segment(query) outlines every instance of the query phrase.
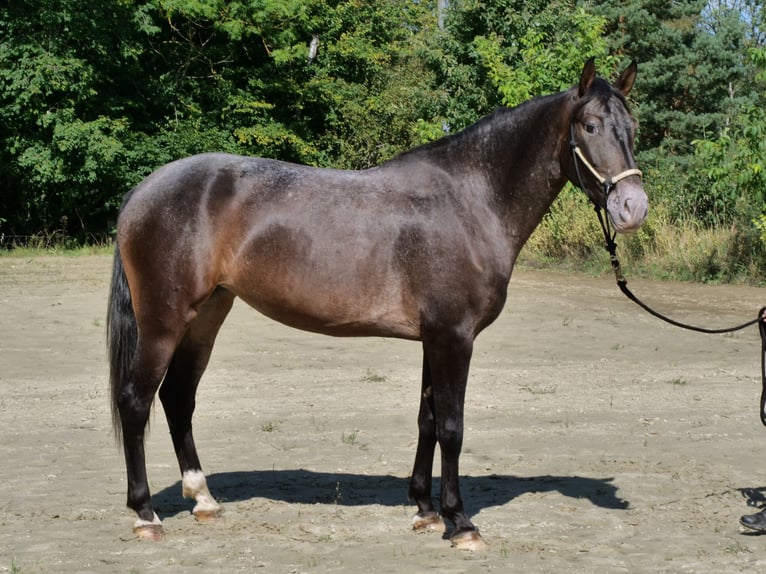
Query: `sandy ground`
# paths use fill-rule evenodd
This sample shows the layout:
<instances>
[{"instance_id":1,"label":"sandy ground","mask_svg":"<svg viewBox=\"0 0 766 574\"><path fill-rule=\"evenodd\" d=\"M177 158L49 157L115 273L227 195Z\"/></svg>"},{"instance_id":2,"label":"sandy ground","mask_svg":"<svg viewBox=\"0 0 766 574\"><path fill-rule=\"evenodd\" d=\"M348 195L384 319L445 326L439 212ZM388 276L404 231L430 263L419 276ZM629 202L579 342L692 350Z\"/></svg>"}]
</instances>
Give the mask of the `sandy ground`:
<instances>
[{"instance_id":1,"label":"sandy ground","mask_svg":"<svg viewBox=\"0 0 766 574\"><path fill-rule=\"evenodd\" d=\"M766 492L766 432L756 414L760 388L759 337L754 327L735 335L710 336L684 332L656 321L622 297L611 279L520 269L512 279L508 306L500 318L477 340L468 392L465 444L461 469L464 501L491 548L480 556L456 551L438 535L411 533L407 481L414 455L420 352L417 343L378 339L336 339L289 330L238 304L223 329L198 397L195 433L212 492L226 505L223 523L201 526L190 516L191 502L181 499L180 478L161 409L156 409L147 448L150 484L168 536L164 543L139 542L130 531L134 516L125 509L124 465L110 429L104 342L105 309L111 261L107 256L0 258L0 572L430 572L753 572L766 570L766 537L749 534L738 526L739 515L756 511L746 503ZM663 309L697 323L725 325L752 318L766 301L766 289L671 284L632 280L631 288Z\"/></svg>"}]
</instances>

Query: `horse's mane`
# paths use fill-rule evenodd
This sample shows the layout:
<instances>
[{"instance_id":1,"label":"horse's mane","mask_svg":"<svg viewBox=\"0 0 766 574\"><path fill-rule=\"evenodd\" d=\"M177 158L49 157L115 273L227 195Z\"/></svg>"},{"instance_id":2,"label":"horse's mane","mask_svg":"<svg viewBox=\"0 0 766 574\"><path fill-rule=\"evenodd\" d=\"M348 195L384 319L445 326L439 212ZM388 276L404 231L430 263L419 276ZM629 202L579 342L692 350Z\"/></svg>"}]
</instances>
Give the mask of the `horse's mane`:
<instances>
[{"instance_id":1,"label":"horse's mane","mask_svg":"<svg viewBox=\"0 0 766 574\"><path fill-rule=\"evenodd\" d=\"M512 107L499 107L489 114L479 119L472 124L452 134L448 134L434 141L420 145L394 156L390 161L406 160L412 156L426 155L460 147L467 142L479 139L500 126L507 126L519 122L524 118L535 115L535 111L552 100L565 94L566 92L538 96Z\"/></svg>"}]
</instances>

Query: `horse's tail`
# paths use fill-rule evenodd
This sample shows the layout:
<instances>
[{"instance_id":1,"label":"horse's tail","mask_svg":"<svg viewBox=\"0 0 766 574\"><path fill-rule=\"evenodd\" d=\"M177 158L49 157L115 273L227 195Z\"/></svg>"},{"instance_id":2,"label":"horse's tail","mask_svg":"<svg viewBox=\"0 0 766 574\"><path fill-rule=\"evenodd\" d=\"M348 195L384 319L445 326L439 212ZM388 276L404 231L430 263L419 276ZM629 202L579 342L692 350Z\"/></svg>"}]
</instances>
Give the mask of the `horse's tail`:
<instances>
[{"instance_id":1,"label":"horse's tail","mask_svg":"<svg viewBox=\"0 0 766 574\"><path fill-rule=\"evenodd\" d=\"M112 418L113 426L116 438L120 438L122 430L121 421L118 408L118 399L124 387L127 383L130 369L137 345L137 325L132 303L131 295L118 245L115 250L112 276L107 315L107 344L110 369L110 387Z\"/></svg>"}]
</instances>

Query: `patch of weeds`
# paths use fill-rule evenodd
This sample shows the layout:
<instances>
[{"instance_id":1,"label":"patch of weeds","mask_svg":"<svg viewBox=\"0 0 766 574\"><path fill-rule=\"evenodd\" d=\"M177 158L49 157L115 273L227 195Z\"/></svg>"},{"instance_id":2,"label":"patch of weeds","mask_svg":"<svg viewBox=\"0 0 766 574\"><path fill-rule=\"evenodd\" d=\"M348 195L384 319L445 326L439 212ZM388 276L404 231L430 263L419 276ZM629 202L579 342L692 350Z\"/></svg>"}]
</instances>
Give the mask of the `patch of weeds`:
<instances>
[{"instance_id":1,"label":"patch of weeds","mask_svg":"<svg viewBox=\"0 0 766 574\"><path fill-rule=\"evenodd\" d=\"M359 430L357 429L347 435L343 432L341 437L344 444L353 445L357 444Z\"/></svg>"},{"instance_id":2,"label":"patch of weeds","mask_svg":"<svg viewBox=\"0 0 766 574\"><path fill-rule=\"evenodd\" d=\"M343 496L340 482L336 482L334 504L334 513L336 517L341 517L342 513L341 505L342 497Z\"/></svg>"},{"instance_id":3,"label":"patch of weeds","mask_svg":"<svg viewBox=\"0 0 766 574\"><path fill-rule=\"evenodd\" d=\"M336 490L335 488L336 493L334 502L336 506L340 504L342 498L342 494L340 482L336 480Z\"/></svg>"},{"instance_id":4,"label":"patch of weeds","mask_svg":"<svg viewBox=\"0 0 766 574\"><path fill-rule=\"evenodd\" d=\"M557 391L557 387L554 385L546 387L534 387L526 386L520 387L520 390L529 392L531 394L536 395L540 395L553 394Z\"/></svg>"},{"instance_id":5,"label":"patch of weeds","mask_svg":"<svg viewBox=\"0 0 766 574\"><path fill-rule=\"evenodd\" d=\"M267 421L261 424L261 431L266 432L274 432L279 429L278 428L278 423L277 423L273 421Z\"/></svg>"},{"instance_id":6,"label":"patch of weeds","mask_svg":"<svg viewBox=\"0 0 766 574\"><path fill-rule=\"evenodd\" d=\"M743 545L738 542L735 542L724 549L725 553L734 554L752 553L752 550L747 546Z\"/></svg>"},{"instance_id":7,"label":"patch of weeds","mask_svg":"<svg viewBox=\"0 0 766 574\"><path fill-rule=\"evenodd\" d=\"M678 386L683 386L687 385L687 381L686 380L679 377L676 378L669 381L671 385Z\"/></svg>"},{"instance_id":8,"label":"patch of weeds","mask_svg":"<svg viewBox=\"0 0 766 574\"><path fill-rule=\"evenodd\" d=\"M388 377L381 375L377 374L368 368L365 375L362 379L363 382L372 383L381 383L386 381Z\"/></svg>"}]
</instances>

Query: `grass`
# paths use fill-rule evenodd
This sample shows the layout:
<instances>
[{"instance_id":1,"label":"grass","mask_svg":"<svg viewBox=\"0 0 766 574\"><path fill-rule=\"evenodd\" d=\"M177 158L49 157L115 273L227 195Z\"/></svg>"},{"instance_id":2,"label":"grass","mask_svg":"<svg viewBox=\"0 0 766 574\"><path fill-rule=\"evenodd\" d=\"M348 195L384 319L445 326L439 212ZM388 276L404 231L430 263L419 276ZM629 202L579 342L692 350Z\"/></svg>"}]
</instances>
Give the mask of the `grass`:
<instances>
[{"instance_id":1,"label":"grass","mask_svg":"<svg viewBox=\"0 0 766 574\"><path fill-rule=\"evenodd\" d=\"M553 385L551 386L545 386L537 387L525 386L519 387L519 391L520 390L528 392L533 395L542 395L555 394L557 390L557 386Z\"/></svg>"},{"instance_id":2,"label":"grass","mask_svg":"<svg viewBox=\"0 0 766 574\"><path fill-rule=\"evenodd\" d=\"M738 542L736 542L724 548L724 552L735 555L740 554L747 554L752 553L752 550L747 546Z\"/></svg>"},{"instance_id":3,"label":"grass","mask_svg":"<svg viewBox=\"0 0 766 574\"><path fill-rule=\"evenodd\" d=\"M368 368L365 375L362 379L363 382L372 383L381 383L386 381L388 377L381 375L377 374Z\"/></svg>"},{"instance_id":4,"label":"grass","mask_svg":"<svg viewBox=\"0 0 766 574\"><path fill-rule=\"evenodd\" d=\"M267 421L261 424L261 431L264 432L269 432L269 433L277 431L279 427L278 428L278 423L277 423L273 421Z\"/></svg>"},{"instance_id":5,"label":"grass","mask_svg":"<svg viewBox=\"0 0 766 574\"><path fill-rule=\"evenodd\" d=\"M357 442L359 430L355 430L348 434L342 433L341 439L344 444L355 445Z\"/></svg>"},{"instance_id":6,"label":"grass","mask_svg":"<svg viewBox=\"0 0 766 574\"><path fill-rule=\"evenodd\" d=\"M47 246L46 247L32 246L15 247L11 249L0 249L0 257L13 258L33 258L47 256L59 256L74 257L98 255L112 255L114 252L114 245L89 245L70 248L63 244Z\"/></svg>"},{"instance_id":7,"label":"grass","mask_svg":"<svg viewBox=\"0 0 766 574\"><path fill-rule=\"evenodd\" d=\"M758 241L750 230L735 226L706 228L692 219L679 221L671 217L666 207L660 203L652 205L649 217L635 234L617 236L618 254L625 276L668 280L713 283L742 283L763 285L766 281L766 246ZM556 267L599 275L611 274L609 258L603 243L603 236L592 207L583 194L564 190L521 252L520 263L530 267Z\"/></svg>"}]
</instances>

